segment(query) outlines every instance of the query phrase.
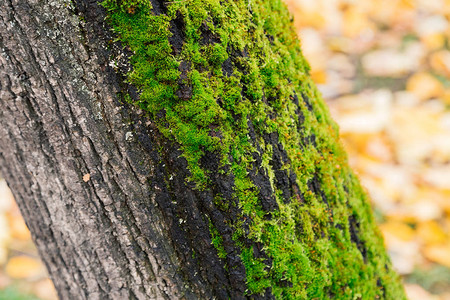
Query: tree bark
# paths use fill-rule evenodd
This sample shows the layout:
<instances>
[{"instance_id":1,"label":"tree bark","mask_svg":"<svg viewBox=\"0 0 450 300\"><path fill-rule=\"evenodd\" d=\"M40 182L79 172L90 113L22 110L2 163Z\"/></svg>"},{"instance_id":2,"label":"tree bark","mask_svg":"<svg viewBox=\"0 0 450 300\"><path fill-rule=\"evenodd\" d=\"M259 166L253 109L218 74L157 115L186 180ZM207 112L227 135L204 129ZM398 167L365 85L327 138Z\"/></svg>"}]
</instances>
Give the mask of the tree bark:
<instances>
[{"instance_id":1,"label":"tree bark","mask_svg":"<svg viewBox=\"0 0 450 300\"><path fill-rule=\"evenodd\" d=\"M273 25L293 36L293 30L274 16L286 17L285 8L265 1L239 1L224 3L212 1L183 1L171 3L162 1L108 1L106 10L94 0L3 0L0 15L0 169L12 190L36 245L61 299L315 299L334 298L342 299L405 298L398 277L392 270L364 193L348 167L337 138L337 132L308 76L297 42L266 30L263 35L256 32L241 48L233 40L240 28L222 27L221 36L215 30L227 22L215 9L222 8L233 23L246 25L249 33L260 24L256 16L273 13ZM157 41L134 41L127 38L121 15L129 16L127 30L134 30L133 20L142 16L150 9L152 18L146 30L151 33L149 39L162 32L161 41L168 41L170 57L176 57L176 80L161 78L155 70L145 82L135 76L142 44L150 49ZM196 113L180 115L181 107L209 97L226 117L203 124L206 116L199 112L200 120L194 122ZM267 52L257 61L251 61L259 42L278 54L284 65L279 77L283 84L268 82L266 65ZM232 86L238 89L236 101L227 106L227 99L209 89L198 92L195 74L226 83L226 94ZM144 99L158 97L148 81L155 78L166 87L176 86L167 107ZM187 54L187 44L204 49L209 64L196 61ZM262 88L254 91L250 72L257 69ZM209 50L226 44L225 35L230 39L222 58ZM167 21L170 27L153 32L158 16ZM206 141L215 141L214 145L191 142L206 132ZM197 20L196 9L203 5L208 14ZM252 108L246 114L236 111L241 104ZM267 118L258 120L257 109L263 109ZM178 113L175 125L169 116L171 111ZM303 84L294 76L295 72L303 74ZM188 29L197 24L198 37ZM154 54L143 54L150 65ZM168 68L161 59L160 68ZM187 139L193 131L199 135ZM218 144L229 147L220 151Z\"/></svg>"}]
</instances>

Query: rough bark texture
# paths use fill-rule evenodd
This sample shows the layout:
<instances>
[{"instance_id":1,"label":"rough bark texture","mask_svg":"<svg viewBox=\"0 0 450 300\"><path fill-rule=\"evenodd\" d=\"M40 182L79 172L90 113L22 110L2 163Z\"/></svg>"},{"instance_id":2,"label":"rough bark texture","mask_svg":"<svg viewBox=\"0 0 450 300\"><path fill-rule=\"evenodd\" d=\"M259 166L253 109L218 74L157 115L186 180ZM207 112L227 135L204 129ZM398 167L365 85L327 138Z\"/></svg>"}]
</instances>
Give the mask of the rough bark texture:
<instances>
[{"instance_id":1,"label":"rough bark texture","mask_svg":"<svg viewBox=\"0 0 450 300\"><path fill-rule=\"evenodd\" d=\"M309 172L294 169L294 159L280 130L260 130L250 116L231 116L243 126L252 150L241 156L230 154L230 164L223 164L223 152L202 148L198 165L209 180L198 182L184 141L165 132L166 109L153 114L127 102L138 102L142 89L125 83L124 77L133 66L128 60L135 50L116 41L105 21L106 11L94 0L2 0L0 18L0 169L13 191L22 213L61 299L198 299L347 298L360 299L367 292L370 298L400 299L403 295L398 279L392 271L371 217L369 207L352 174L344 172L329 180L325 171L313 163ZM302 142L297 151L323 150L320 134L304 127L310 115L315 117L322 107L305 94L291 90L290 105L295 108L290 113ZM285 246L263 235L281 222L278 215L284 209L296 218L288 221L293 245L304 245L289 251L302 254L298 261L284 254ZM186 39L186 11L180 9L170 21L168 38L173 56L181 53ZM175 98L185 102L195 98L195 86L190 82L192 69L199 68L195 63L180 61ZM224 77L231 78L237 71L248 72L240 63L247 57L246 49L229 45L227 57L219 65ZM205 46L219 43L220 39L205 22L200 22L199 44ZM171 14L164 1L153 1L150 5L155 15ZM291 269L281 269L280 264L296 265L300 262L305 273L290 274ZM244 194L255 195L255 216L242 198ZM222 139L220 125L206 124L211 136ZM239 167L244 161L244 177L253 185L241 189L236 185L243 185ZM134 16L142 0L125 7L126 13ZM266 94L263 100L267 105L278 106L276 96ZM334 164L337 169L346 169L345 155L338 153L340 165ZM348 254L348 260L336 256L333 246ZM243 78L239 83L241 95L249 94ZM345 200L356 196L348 191L357 189L361 199ZM275 119L283 114L274 110L269 119ZM327 121L317 124L325 129L332 125ZM269 44L278 38L267 34L266 38ZM340 193L337 197L330 189Z\"/></svg>"},{"instance_id":2,"label":"rough bark texture","mask_svg":"<svg viewBox=\"0 0 450 300\"><path fill-rule=\"evenodd\" d=\"M0 110L1 134L1 169L13 191L36 244L62 299L125 299L162 298L171 299L185 295L189 298L202 292L188 292L178 269L179 262L173 245L176 241L169 238L171 225L158 206L158 202L165 206L171 202L166 189L164 163L152 148L156 145L153 135L148 136L148 150L137 144L129 119L137 117L118 103L116 95L118 79L108 65L107 54L103 49L108 37L103 34L95 36L94 30L102 34L104 16L94 1L85 13L96 20L99 28L81 27L78 16L73 13L70 2L54 1L12 1L6 0L1 11L1 106ZM87 30L94 40L88 45ZM91 174L88 182L82 179L87 174ZM138 164L145 159L148 164ZM151 123L146 130L151 130Z\"/></svg>"}]
</instances>

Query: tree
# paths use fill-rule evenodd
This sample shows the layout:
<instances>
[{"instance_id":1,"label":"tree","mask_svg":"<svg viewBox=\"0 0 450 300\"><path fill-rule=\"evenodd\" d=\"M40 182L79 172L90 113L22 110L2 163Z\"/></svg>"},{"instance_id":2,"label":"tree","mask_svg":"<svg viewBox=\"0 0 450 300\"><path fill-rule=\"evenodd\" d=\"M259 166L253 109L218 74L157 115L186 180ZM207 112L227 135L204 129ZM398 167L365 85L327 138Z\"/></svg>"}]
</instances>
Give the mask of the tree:
<instances>
[{"instance_id":1,"label":"tree","mask_svg":"<svg viewBox=\"0 0 450 300\"><path fill-rule=\"evenodd\" d=\"M61 299L378 299L404 299L404 294L398 276L393 271L374 221L366 194L347 164L347 158L338 140L338 131L309 76L309 67L303 57L286 9L280 0L183 0L168 2L157 0L106 0L101 3L85 0L47 0L41 1L5 0L0 15L0 133L0 169L14 193L19 206Z\"/></svg>"}]
</instances>

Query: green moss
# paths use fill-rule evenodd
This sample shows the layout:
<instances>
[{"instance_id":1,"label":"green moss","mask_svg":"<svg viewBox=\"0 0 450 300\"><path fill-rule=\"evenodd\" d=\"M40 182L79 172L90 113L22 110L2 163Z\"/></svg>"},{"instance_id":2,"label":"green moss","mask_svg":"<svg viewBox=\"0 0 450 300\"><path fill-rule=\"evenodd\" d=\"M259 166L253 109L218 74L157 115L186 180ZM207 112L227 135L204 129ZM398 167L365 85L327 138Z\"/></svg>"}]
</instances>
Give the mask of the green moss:
<instances>
[{"instance_id":1,"label":"green moss","mask_svg":"<svg viewBox=\"0 0 450 300\"><path fill-rule=\"evenodd\" d=\"M227 254L224 248L223 243L223 239L221 235L219 233L217 229L211 221L210 219L209 222L209 227L212 243L216 249L217 249L219 258L223 259L226 258Z\"/></svg>"},{"instance_id":2,"label":"green moss","mask_svg":"<svg viewBox=\"0 0 450 300\"><path fill-rule=\"evenodd\" d=\"M219 173L229 169L234 177L234 190L242 216L231 224L233 240L241 249L241 258L246 270L248 294L264 293L269 286L277 299L325 299L331 296L340 299L353 299L363 295L368 299L387 297L391 299L403 299L404 295L397 276L392 270L370 210L367 198L357 179L348 166L346 156L338 140L338 131L308 74L309 68L302 54L295 32L291 27L291 18L281 0L240 0L234 1L204 0L188 0L167 2L167 13L154 15L150 2L142 0L107 0L102 3L108 9L108 19L119 40L134 53L131 59L133 70L126 79L140 90L140 98L135 104L147 111L163 134L179 144L191 174L190 179L200 189L208 189L210 185L210 173L200 165L201 158L208 152L220 153L221 161ZM276 134L289 160L280 169L295 173L299 192L290 199L284 199L276 187L275 171L272 165L274 145L266 143L262 137L272 133ZM259 191L248 175L254 164L252 155L261 151L261 167L268 175L279 209L270 213L264 210L258 197ZM182 15L184 34L182 50L174 52L170 43L172 21ZM209 221L211 238L220 258L227 258L222 237L213 223ZM225 213L232 206L216 194L214 204ZM268 259L256 257L250 243L261 245ZM323 194L316 194L308 188L311 181L317 181L323 189ZM253 125L258 141L250 140L248 122ZM360 245L353 241L350 232L359 230ZM179 97L181 77L187 96ZM307 99L296 104L295 97ZM180 63L187 63L189 68L180 68ZM364 258L360 249L362 244L366 252ZM358 224L349 224L352 217ZM129 96L125 96L127 102L133 102ZM383 286L385 290L378 289L377 285ZM314 142L304 142L314 138ZM248 224L248 231L243 228Z\"/></svg>"},{"instance_id":3,"label":"green moss","mask_svg":"<svg viewBox=\"0 0 450 300\"><path fill-rule=\"evenodd\" d=\"M264 292L267 288L271 287L271 281L268 277L269 269L263 259L256 259L253 252L253 249L249 248L243 248L241 256L245 267L247 271L247 282L248 288L251 293L259 294Z\"/></svg>"}]
</instances>

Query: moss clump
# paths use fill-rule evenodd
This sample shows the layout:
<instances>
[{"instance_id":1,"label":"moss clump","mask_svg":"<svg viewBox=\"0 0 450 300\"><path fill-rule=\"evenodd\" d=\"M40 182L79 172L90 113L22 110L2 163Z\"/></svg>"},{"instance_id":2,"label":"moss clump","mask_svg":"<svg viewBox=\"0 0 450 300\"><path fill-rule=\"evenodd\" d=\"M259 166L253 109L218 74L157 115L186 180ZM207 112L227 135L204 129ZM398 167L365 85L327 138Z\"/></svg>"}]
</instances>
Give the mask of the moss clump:
<instances>
[{"instance_id":1,"label":"moss clump","mask_svg":"<svg viewBox=\"0 0 450 300\"><path fill-rule=\"evenodd\" d=\"M140 90L140 97L135 104L149 113L162 133L179 144L191 174L190 180L196 183L198 189L210 189L210 171L202 166L201 159L208 153L218 153L220 161L218 172L232 173L234 180L234 190L242 216L231 222L233 241L241 248L241 258L246 270L248 294L265 293L269 287L277 299L354 299L361 295L368 299L380 298L403 299L404 295L396 274L392 271L377 230L365 194L347 164L346 157L338 140L338 131L308 74L309 68L302 54L287 11L281 0L240 0L234 1L204 0L188 0L167 2L165 13L155 14L149 1L139 0L106 0L102 3L108 12L108 19L120 41L134 53L131 59L133 71L128 74L128 81ZM277 208L273 212L263 208L259 188L248 174L256 169L268 176ZM287 200L278 186L276 174L293 174L297 191ZM228 255L223 245L223 239L213 223L209 221L212 242L222 259ZM225 212L232 206L216 194L215 205ZM286 153L286 158L275 163L275 151ZM255 254L254 245L261 245L265 258ZM173 36L172 30L175 25L183 36ZM254 153L262 157L259 166L255 165ZM277 137L276 141L266 140L273 135Z\"/></svg>"},{"instance_id":2,"label":"moss clump","mask_svg":"<svg viewBox=\"0 0 450 300\"><path fill-rule=\"evenodd\" d=\"M217 249L219 258L223 259L225 258L227 254L224 248L223 243L223 239L221 235L219 233L217 229L211 221L210 219L209 222L209 227L212 243L216 249Z\"/></svg>"}]
</instances>

